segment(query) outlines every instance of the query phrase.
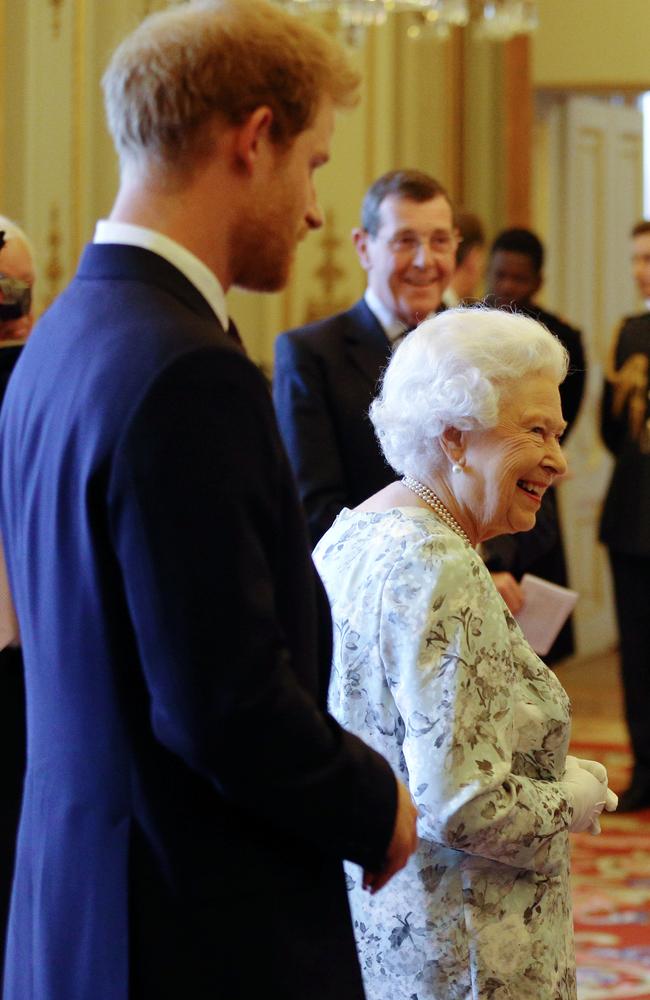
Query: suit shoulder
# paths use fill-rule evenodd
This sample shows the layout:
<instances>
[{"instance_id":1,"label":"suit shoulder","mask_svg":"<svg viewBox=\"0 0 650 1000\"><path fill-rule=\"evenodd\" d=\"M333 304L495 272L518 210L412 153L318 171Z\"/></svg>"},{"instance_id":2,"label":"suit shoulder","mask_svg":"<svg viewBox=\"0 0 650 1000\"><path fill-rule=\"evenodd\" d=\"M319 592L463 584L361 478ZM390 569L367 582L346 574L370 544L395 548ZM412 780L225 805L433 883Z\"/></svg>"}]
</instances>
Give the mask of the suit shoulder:
<instances>
[{"instance_id":1,"label":"suit shoulder","mask_svg":"<svg viewBox=\"0 0 650 1000\"><path fill-rule=\"evenodd\" d=\"M279 334L277 340L286 339L296 342L317 343L323 338L329 339L337 333L343 333L347 330L358 327L365 317L366 307L362 299L349 309L317 321L292 328Z\"/></svg>"},{"instance_id":2,"label":"suit shoulder","mask_svg":"<svg viewBox=\"0 0 650 1000\"><path fill-rule=\"evenodd\" d=\"M629 329L650 329L650 312L644 311L644 312L623 317L619 326L619 332L621 333Z\"/></svg>"},{"instance_id":3,"label":"suit shoulder","mask_svg":"<svg viewBox=\"0 0 650 1000\"><path fill-rule=\"evenodd\" d=\"M551 312L547 310L537 309L536 312L540 321L552 332L560 337L565 336L570 339L581 338L582 334L578 328L569 323L565 317Z\"/></svg>"}]
</instances>

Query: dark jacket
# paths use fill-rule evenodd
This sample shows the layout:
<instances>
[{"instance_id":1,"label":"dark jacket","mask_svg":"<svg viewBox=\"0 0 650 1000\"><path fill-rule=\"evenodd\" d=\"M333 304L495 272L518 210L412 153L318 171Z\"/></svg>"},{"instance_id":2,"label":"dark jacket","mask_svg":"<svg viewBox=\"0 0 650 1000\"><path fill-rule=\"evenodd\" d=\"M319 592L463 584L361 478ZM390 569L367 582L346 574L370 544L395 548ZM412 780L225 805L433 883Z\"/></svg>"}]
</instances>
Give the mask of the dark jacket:
<instances>
[{"instance_id":1,"label":"dark jacket","mask_svg":"<svg viewBox=\"0 0 650 1000\"><path fill-rule=\"evenodd\" d=\"M638 437L633 437L629 430L627 404L618 416L614 416L612 409L613 385L606 380L601 409L601 430L603 441L616 460L609 488L606 497L600 527L600 538L612 551L624 554L644 556L650 555L650 429L646 426ZM617 371L632 354L644 354L650 360L650 313L644 313L624 319L622 323L615 351L614 365ZM645 422L650 418L650 409L646 401Z\"/></svg>"},{"instance_id":2,"label":"dark jacket","mask_svg":"<svg viewBox=\"0 0 650 1000\"><path fill-rule=\"evenodd\" d=\"M368 417L368 409L377 391L379 378L391 355L391 347L379 322L362 298L350 310L318 322L283 333L276 339L273 390L276 414L306 513L313 546L320 539L343 507L352 508L394 480L395 474L385 461Z\"/></svg>"},{"instance_id":3,"label":"dark jacket","mask_svg":"<svg viewBox=\"0 0 650 1000\"><path fill-rule=\"evenodd\" d=\"M262 996L362 1000L362 991L341 861L348 857L371 869L380 867L393 828L396 782L385 760L343 730L324 712L331 652L329 609L308 553L305 526L263 377L224 334L207 302L174 266L145 249L100 244L86 249L76 278L35 327L12 377L0 425L2 529L22 637L27 681L29 750L7 953L5 1000L155 1000L166 998L257 1000Z\"/></svg>"}]
</instances>

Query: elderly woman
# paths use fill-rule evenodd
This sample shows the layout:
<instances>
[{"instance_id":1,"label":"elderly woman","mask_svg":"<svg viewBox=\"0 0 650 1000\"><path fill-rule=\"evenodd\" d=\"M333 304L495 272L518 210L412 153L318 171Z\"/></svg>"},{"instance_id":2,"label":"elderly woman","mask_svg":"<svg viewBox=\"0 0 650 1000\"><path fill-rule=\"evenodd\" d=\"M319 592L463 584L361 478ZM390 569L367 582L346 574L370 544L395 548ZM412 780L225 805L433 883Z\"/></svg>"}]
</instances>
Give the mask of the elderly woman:
<instances>
[{"instance_id":1,"label":"elderly woman","mask_svg":"<svg viewBox=\"0 0 650 1000\"><path fill-rule=\"evenodd\" d=\"M597 830L599 811L613 803L602 765L568 758L570 707L560 682L531 649L496 590L475 545L495 535L531 529L544 492L567 468L559 443L564 427L558 387L566 375L566 352L558 340L531 318L487 309L455 309L422 323L394 353L370 415L388 463L403 476L354 510L344 510L316 548L315 559L332 603L335 628L334 672L330 694L331 709L338 720L384 754L407 783L419 811L420 846L405 869L378 894L363 892L373 881L350 865L347 877L368 1000L556 1000L576 997L569 880L569 830Z\"/></svg>"}]
</instances>

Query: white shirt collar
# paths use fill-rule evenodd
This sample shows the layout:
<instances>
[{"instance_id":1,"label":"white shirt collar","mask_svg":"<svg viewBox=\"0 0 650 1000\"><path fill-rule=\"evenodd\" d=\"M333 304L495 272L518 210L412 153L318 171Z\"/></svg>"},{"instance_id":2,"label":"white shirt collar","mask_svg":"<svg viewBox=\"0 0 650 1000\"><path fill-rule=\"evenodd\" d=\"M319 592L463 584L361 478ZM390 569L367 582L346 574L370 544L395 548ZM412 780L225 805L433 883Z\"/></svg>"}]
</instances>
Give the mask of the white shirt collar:
<instances>
[{"instance_id":1,"label":"white shirt collar","mask_svg":"<svg viewBox=\"0 0 650 1000\"><path fill-rule=\"evenodd\" d=\"M190 251L174 240L165 235L145 227L111 220L98 220L94 236L94 243L131 245L150 250L165 259L179 270L203 296L214 311L224 330L227 330L229 321L224 292L218 279L206 265Z\"/></svg>"},{"instance_id":2,"label":"white shirt collar","mask_svg":"<svg viewBox=\"0 0 650 1000\"><path fill-rule=\"evenodd\" d=\"M455 291L451 286L448 286L442 294L442 301L447 308L454 308L460 305L461 300Z\"/></svg>"},{"instance_id":3,"label":"white shirt collar","mask_svg":"<svg viewBox=\"0 0 650 1000\"><path fill-rule=\"evenodd\" d=\"M391 344L399 338L405 331L408 327L401 320L392 315L371 288L367 287L364 296L367 305L382 327L385 333L387 338Z\"/></svg>"}]
</instances>

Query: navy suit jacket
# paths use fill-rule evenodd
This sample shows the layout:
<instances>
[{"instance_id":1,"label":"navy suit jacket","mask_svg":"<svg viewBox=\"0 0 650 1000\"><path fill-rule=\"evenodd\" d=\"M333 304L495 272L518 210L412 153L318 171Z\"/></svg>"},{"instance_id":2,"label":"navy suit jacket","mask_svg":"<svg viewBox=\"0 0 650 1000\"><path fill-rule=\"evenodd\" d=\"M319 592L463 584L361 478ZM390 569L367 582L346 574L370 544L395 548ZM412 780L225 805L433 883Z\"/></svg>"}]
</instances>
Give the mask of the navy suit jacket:
<instances>
[{"instance_id":1,"label":"navy suit jacket","mask_svg":"<svg viewBox=\"0 0 650 1000\"><path fill-rule=\"evenodd\" d=\"M299 492L306 512L312 541L314 546L344 506L352 508L394 480L395 474L385 461L367 414L371 402L377 391L379 378L391 355L391 347L379 322L362 298L348 311L318 322L283 333L275 340L274 401L281 433L297 480Z\"/></svg>"},{"instance_id":2,"label":"navy suit jacket","mask_svg":"<svg viewBox=\"0 0 650 1000\"><path fill-rule=\"evenodd\" d=\"M340 728L324 711L331 651L329 609L309 557L304 522L263 377L222 332L206 300L171 264L145 249L97 244L86 249L78 274L33 331L9 385L0 428L2 529L22 637L27 680L28 759L8 941L4 1000L155 1000L170 998L257 1000L272 993L297 1000L363 998L341 861L345 856L371 869L381 867L397 808L395 780L385 760Z\"/></svg>"}]
</instances>

